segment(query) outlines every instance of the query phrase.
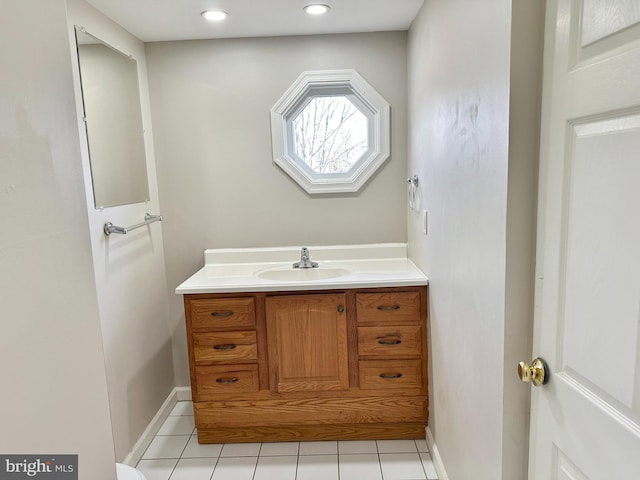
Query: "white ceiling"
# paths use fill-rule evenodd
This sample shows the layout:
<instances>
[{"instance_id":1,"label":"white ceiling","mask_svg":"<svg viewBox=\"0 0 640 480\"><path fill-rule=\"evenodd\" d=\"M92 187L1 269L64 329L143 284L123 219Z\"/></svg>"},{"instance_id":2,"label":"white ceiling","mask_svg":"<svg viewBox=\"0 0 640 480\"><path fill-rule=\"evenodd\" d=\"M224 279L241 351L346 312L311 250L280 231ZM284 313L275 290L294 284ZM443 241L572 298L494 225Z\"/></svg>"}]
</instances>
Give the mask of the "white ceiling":
<instances>
[{"instance_id":1,"label":"white ceiling","mask_svg":"<svg viewBox=\"0 0 640 480\"><path fill-rule=\"evenodd\" d=\"M245 37L303 35L314 34L407 30L425 0L206 0L86 0L92 5L144 42L176 40ZM222 9L230 15L224 22L207 22L199 15L205 9ZM312 16L303 12L302 8L309 3L323 3L331 6L330 12L322 16Z\"/></svg>"}]
</instances>

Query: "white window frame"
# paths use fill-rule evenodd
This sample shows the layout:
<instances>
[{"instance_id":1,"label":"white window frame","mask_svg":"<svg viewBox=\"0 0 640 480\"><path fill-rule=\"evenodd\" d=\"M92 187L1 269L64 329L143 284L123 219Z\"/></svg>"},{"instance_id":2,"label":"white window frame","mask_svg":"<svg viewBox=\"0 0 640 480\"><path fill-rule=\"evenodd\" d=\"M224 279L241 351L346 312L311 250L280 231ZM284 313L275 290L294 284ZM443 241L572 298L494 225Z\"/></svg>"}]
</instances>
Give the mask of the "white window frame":
<instances>
[{"instance_id":1,"label":"white window frame","mask_svg":"<svg viewBox=\"0 0 640 480\"><path fill-rule=\"evenodd\" d=\"M273 161L309 194L338 193L357 193L362 187L382 166L390 155L390 106L384 98L353 69L348 70L328 70L303 72L274 106L271 110L271 120ZM353 166L347 173L317 173L295 154L293 143L293 120L314 97L322 94L327 95L346 95L368 119L369 129L369 149Z\"/></svg>"}]
</instances>

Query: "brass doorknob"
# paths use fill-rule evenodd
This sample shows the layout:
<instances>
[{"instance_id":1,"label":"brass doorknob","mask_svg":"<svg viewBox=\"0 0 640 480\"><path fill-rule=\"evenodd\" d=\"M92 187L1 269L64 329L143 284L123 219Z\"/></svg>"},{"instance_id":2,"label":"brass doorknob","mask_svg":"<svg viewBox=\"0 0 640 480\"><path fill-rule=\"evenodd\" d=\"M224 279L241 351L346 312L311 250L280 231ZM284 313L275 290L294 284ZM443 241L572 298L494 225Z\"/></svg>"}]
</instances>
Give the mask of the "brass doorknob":
<instances>
[{"instance_id":1,"label":"brass doorknob","mask_svg":"<svg viewBox=\"0 0 640 480\"><path fill-rule=\"evenodd\" d=\"M535 358L530 365L522 361L518 365L518 374L522 382L527 383L533 383L534 386L539 386L547 383L549 379L549 370L545 361L540 358Z\"/></svg>"}]
</instances>

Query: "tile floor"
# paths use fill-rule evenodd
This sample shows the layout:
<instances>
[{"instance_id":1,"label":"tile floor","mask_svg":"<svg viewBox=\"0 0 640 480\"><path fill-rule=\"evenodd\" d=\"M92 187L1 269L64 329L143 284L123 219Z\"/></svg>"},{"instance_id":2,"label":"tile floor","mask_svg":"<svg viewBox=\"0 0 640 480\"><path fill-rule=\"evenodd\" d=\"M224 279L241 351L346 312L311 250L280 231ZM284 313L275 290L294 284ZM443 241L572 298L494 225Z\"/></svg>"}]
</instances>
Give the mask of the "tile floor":
<instances>
[{"instance_id":1,"label":"tile floor","mask_svg":"<svg viewBox=\"0 0 640 480\"><path fill-rule=\"evenodd\" d=\"M291 442L199 445L195 433L192 402L179 402L175 407L144 454L137 467L149 480L438 480L425 440L322 441L318 442Z\"/></svg>"}]
</instances>

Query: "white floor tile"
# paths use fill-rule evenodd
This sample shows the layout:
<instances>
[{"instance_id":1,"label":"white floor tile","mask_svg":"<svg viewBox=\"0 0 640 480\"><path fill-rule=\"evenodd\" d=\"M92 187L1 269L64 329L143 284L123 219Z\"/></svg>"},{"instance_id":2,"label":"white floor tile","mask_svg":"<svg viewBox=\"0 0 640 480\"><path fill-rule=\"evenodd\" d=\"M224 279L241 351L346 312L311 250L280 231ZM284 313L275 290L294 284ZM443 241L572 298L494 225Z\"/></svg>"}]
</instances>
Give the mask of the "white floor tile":
<instances>
[{"instance_id":1,"label":"white floor tile","mask_svg":"<svg viewBox=\"0 0 640 480\"><path fill-rule=\"evenodd\" d=\"M169 435L167 436L156 436L151 443L145 452L142 458L145 459L161 459L180 458L183 451L190 437L187 435L183 436L175 435Z\"/></svg>"},{"instance_id":2,"label":"white floor tile","mask_svg":"<svg viewBox=\"0 0 640 480\"><path fill-rule=\"evenodd\" d=\"M439 480L425 440L380 440L246 443L236 444L198 444L195 431L192 402L178 402L145 453L137 468L150 480L384 480Z\"/></svg>"},{"instance_id":3,"label":"white floor tile","mask_svg":"<svg viewBox=\"0 0 640 480\"><path fill-rule=\"evenodd\" d=\"M176 466L169 480L210 480L217 462L218 458L192 458L188 459L181 459Z\"/></svg>"},{"instance_id":4,"label":"white floor tile","mask_svg":"<svg viewBox=\"0 0 640 480\"><path fill-rule=\"evenodd\" d=\"M242 457L224 458L220 457L216 466L211 480L252 480L255 470L258 457Z\"/></svg>"},{"instance_id":5,"label":"white floor tile","mask_svg":"<svg viewBox=\"0 0 640 480\"><path fill-rule=\"evenodd\" d=\"M319 455L332 454L334 455L338 453L338 441L311 441L309 442L300 442L299 455Z\"/></svg>"},{"instance_id":6,"label":"white floor tile","mask_svg":"<svg viewBox=\"0 0 640 480\"><path fill-rule=\"evenodd\" d=\"M415 442L418 449L418 452L428 452L428 446L425 439L416 439Z\"/></svg>"},{"instance_id":7,"label":"white floor tile","mask_svg":"<svg viewBox=\"0 0 640 480\"><path fill-rule=\"evenodd\" d=\"M164 423L157 435L189 435L193 433L195 427L194 422L194 416L169 416Z\"/></svg>"},{"instance_id":8,"label":"white floor tile","mask_svg":"<svg viewBox=\"0 0 640 480\"><path fill-rule=\"evenodd\" d=\"M429 453L420 453L420 457L426 474L427 479L432 480L437 480L437 473L431 457Z\"/></svg>"},{"instance_id":9,"label":"white floor tile","mask_svg":"<svg viewBox=\"0 0 640 480\"><path fill-rule=\"evenodd\" d=\"M193 407L193 403L190 401L179 401L172 410L170 414L172 416L193 416L194 414Z\"/></svg>"},{"instance_id":10,"label":"white floor tile","mask_svg":"<svg viewBox=\"0 0 640 480\"><path fill-rule=\"evenodd\" d=\"M152 459L148 460L142 460L137 464L136 468L140 470L147 480L168 480L174 468L178 461L177 459Z\"/></svg>"},{"instance_id":11,"label":"white floor tile","mask_svg":"<svg viewBox=\"0 0 640 480\"><path fill-rule=\"evenodd\" d=\"M425 480L426 477L419 454L417 453L402 453L380 454L380 461L384 480Z\"/></svg>"},{"instance_id":12,"label":"white floor tile","mask_svg":"<svg viewBox=\"0 0 640 480\"><path fill-rule=\"evenodd\" d=\"M373 453L377 453L377 448L375 440L365 440L363 441L358 440L354 441L339 441L338 444L339 455L348 454L356 454Z\"/></svg>"},{"instance_id":13,"label":"white floor tile","mask_svg":"<svg viewBox=\"0 0 640 480\"><path fill-rule=\"evenodd\" d=\"M412 453L417 452L417 448L414 440L377 440L378 453Z\"/></svg>"},{"instance_id":14,"label":"white floor tile","mask_svg":"<svg viewBox=\"0 0 640 480\"><path fill-rule=\"evenodd\" d=\"M255 473L253 480L296 480L297 456L275 456L259 457Z\"/></svg>"},{"instance_id":15,"label":"white floor tile","mask_svg":"<svg viewBox=\"0 0 640 480\"><path fill-rule=\"evenodd\" d=\"M377 454L349 454L349 455L339 455L339 474L341 479L354 480L382 480L382 476L378 456Z\"/></svg>"},{"instance_id":16,"label":"white floor tile","mask_svg":"<svg viewBox=\"0 0 640 480\"><path fill-rule=\"evenodd\" d=\"M189 440L183 453L182 458L210 457L215 458L219 457L223 447L223 444L199 444L198 441L197 435L192 435Z\"/></svg>"},{"instance_id":17,"label":"white floor tile","mask_svg":"<svg viewBox=\"0 0 640 480\"><path fill-rule=\"evenodd\" d=\"M276 442L272 443L262 443L262 446L260 450L260 456L279 456L294 455L298 455L299 447L299 442Z\"/></svg>"},{"instance_id":18,"label":"white floor tile","mask_svg":"<svg viewBox=\"0 0 640 480\"><path fill-rule=\"evenodd\" d=\"M333 455L323 454L322 455L298 456L298 462L297 475L296 480L338 480L338 456L334 454Z\"/></svg>"},{"instance_id":19,"label":"white floor tile","mask_svg":"<svg viewBox=\"0 0 640 480\"><path fill-rule=\"evenodd\" d=\"M235 444L225 444L220 455L222 457L256 457L259 455L261 444L259 443L239 443Z\"/></svg>"}]
</instances>

